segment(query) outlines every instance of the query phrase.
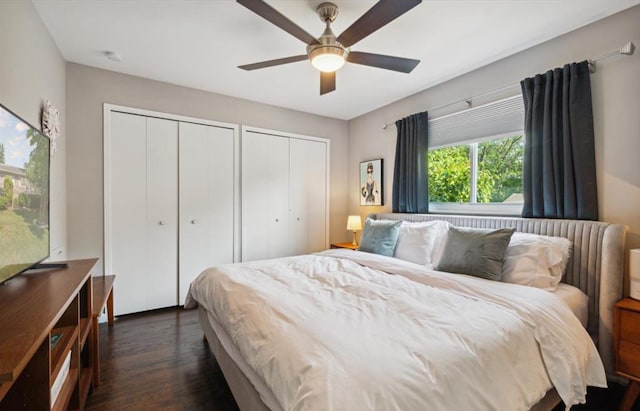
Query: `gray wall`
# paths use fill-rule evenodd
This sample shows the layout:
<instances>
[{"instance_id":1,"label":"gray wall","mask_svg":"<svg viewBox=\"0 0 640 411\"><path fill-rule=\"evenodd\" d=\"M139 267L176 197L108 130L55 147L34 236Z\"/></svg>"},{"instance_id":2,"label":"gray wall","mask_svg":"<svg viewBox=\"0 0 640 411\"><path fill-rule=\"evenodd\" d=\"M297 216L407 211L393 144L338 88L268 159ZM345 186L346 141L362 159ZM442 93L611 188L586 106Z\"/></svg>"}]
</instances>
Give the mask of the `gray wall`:
<instances>
[{"instance_id":1,"label":"gray wall","mask_svg":"<svg viewBox=\"0 0 640 411\"><path fill-rule=\"evenodd\" d=\"M49 99L60 112L62 141L57 144L57 151L51 160L51 207L50 214L51 250L51 260L66 259L67 218L66 220L66 188L65 165L66 160L65 139L66 119L65 112L65 62L57 47L30 1L15 0L2 0L0 4L0 102L8 108L36 127L41 128L41 112L45 99Z\"/></svg>"},{"instance_id":2,"label":"gray wall","mask_svg":"<svg viewBox=\"0 0 640 411\"><path fill-rule=\"evenodd\" d=\"M362 160L380 157L385 158L385 198L389 199L382 210L390 210L396 130L394 125L383 131L382 125L417 112L428 110L465 98L512 85L518 86L490 97L494 99L519 93L519 80L568 63L596 57L618 49L629 40L640 47L640 5L464 75L349 121L349 188L358 187L357 164ZM631 248L640 248L640 162L638 158L640 151L640 51L631 56L619 56L597 63L597 70L591 77L592 87L600 219L604 221L626 224L631 228L626 245ZM374 207L358 207L357 190L349 189L349 214L356 213L366 214L379 211ZM465 103L429 113L432 118L466 108ZM474 105L485 103L485 99L474 101ZM422 62L421 64L437 64L437 62Z\"/></svg>"},{"instance_id":3,"label":"gray wall","mask_svg":"<svg viewBox=\"0 0 640 411\"><path fill-rule=\"evenodd\" d=\"M79 258L103 255L103 102L187 116L327 138L331 139L330 166L330 238L331 242L342 241L346 236L347 185L344 177L347 173L347 122L276 107L221 95L89 67L68 62L67 67L68 154L68 171L67 178L69 221L69 258Z\"/></svg>"}]
</instances>

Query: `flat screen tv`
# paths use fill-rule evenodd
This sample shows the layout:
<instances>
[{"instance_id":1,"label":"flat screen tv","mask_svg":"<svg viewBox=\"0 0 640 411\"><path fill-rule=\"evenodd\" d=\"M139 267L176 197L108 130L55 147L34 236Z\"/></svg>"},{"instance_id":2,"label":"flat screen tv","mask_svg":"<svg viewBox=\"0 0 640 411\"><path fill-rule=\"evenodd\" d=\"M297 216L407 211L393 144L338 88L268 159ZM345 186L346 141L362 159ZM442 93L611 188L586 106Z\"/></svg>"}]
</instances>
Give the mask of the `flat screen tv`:
<instances>
[{"instance_id":1,"label":"flat screen tv","mask_svg":"<svg viewBox=\"0 0 640 411\"><path fill-rule=\"evenodd\" d=\"M50 256L49 211L50 141L40 131L0 104L0 284L43 261Z\"/></svg>"}]
</instances>

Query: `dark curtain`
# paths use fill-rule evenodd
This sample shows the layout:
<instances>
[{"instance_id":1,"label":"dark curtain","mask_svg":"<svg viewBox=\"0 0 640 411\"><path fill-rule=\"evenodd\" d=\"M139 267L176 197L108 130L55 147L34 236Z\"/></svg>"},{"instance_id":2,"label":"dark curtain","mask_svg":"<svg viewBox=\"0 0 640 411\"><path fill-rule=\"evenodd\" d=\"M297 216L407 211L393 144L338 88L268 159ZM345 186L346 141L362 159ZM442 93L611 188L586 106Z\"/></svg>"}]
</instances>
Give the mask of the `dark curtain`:
<instances>
[{"instance_id":1,"label":"dark curtain","mask_svg":"<svg viewBox=\"0 0 640 411\"><path fill-rule=\"evenodd\" d=\"M573 63L521 81L525 112L525 140L523 174L523 192L524 198L523 217L598 220L598 209L596 179L593 119L589 68L587 62Z\"/></svg>"},{"instance_id":2,"label":"dark curtain","mask_svg":"<svg viewBox=\"0 0 640 411\"><path fill-rule=\"evenodd\" d=\"M427 167L428 113L424 111L396 121L397 135L394 170L392 205L392 211L402 213L428 213L428 188Z\"/></svg>"}]
</instances>

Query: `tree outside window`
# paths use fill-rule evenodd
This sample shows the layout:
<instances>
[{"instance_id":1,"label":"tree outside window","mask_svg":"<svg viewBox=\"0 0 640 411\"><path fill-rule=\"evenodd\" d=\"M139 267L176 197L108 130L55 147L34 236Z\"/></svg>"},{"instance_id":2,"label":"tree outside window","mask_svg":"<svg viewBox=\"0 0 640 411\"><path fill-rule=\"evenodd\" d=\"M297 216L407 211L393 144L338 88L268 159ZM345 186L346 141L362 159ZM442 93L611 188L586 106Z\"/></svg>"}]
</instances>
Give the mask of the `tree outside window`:
<instances>
[{"instance_id":1,"label":"tree outside window","mask_svg":"<svg viewBox=\"0 0 640 411\"><path fill-rule=\"evenodd\" d=\"M522 166L524 147L524 138L522 134L502 138L492 139L478 142L430 150L428 154L428 171L430 203L522 203Z\"/></svg>"}]
</instances>

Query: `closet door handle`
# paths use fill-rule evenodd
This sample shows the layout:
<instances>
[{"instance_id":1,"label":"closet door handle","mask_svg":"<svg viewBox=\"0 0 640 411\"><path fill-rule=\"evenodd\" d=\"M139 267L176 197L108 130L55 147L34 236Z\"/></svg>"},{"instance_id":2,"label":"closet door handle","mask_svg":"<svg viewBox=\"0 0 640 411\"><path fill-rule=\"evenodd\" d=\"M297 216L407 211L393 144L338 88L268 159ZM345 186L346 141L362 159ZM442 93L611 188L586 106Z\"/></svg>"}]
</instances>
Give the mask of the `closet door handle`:
<instances>
[{"instance_id":1,"label":"closet door handle","mask_svg":"<svg viewBox=\"0 0 640 411\"><path fill-rule=\"evenodd\" d=\"M195 225L197 221L195 220L197 219L193 219L189 222L191 222L191 224Z\"/></svg>"},{"instance_id":2,"label":"closet door handle","mask_svg":"<svg viewBox=\"0 0 640 411\"><path fill-rule=\"evenodd\" d=\"M277 218L276 217L275 222L279 222L279 219Z\"/></svg>"},{"instance_id":3,"label":"closet door handle","mask_svg":"<svg viewBox=\"0 0 640 411\"><path fill-rule=\"evenodd\" d=\"M157 223L162 226L166 224L167 223L163 220L161 220Z\"/></svg>"}]
</instances>

